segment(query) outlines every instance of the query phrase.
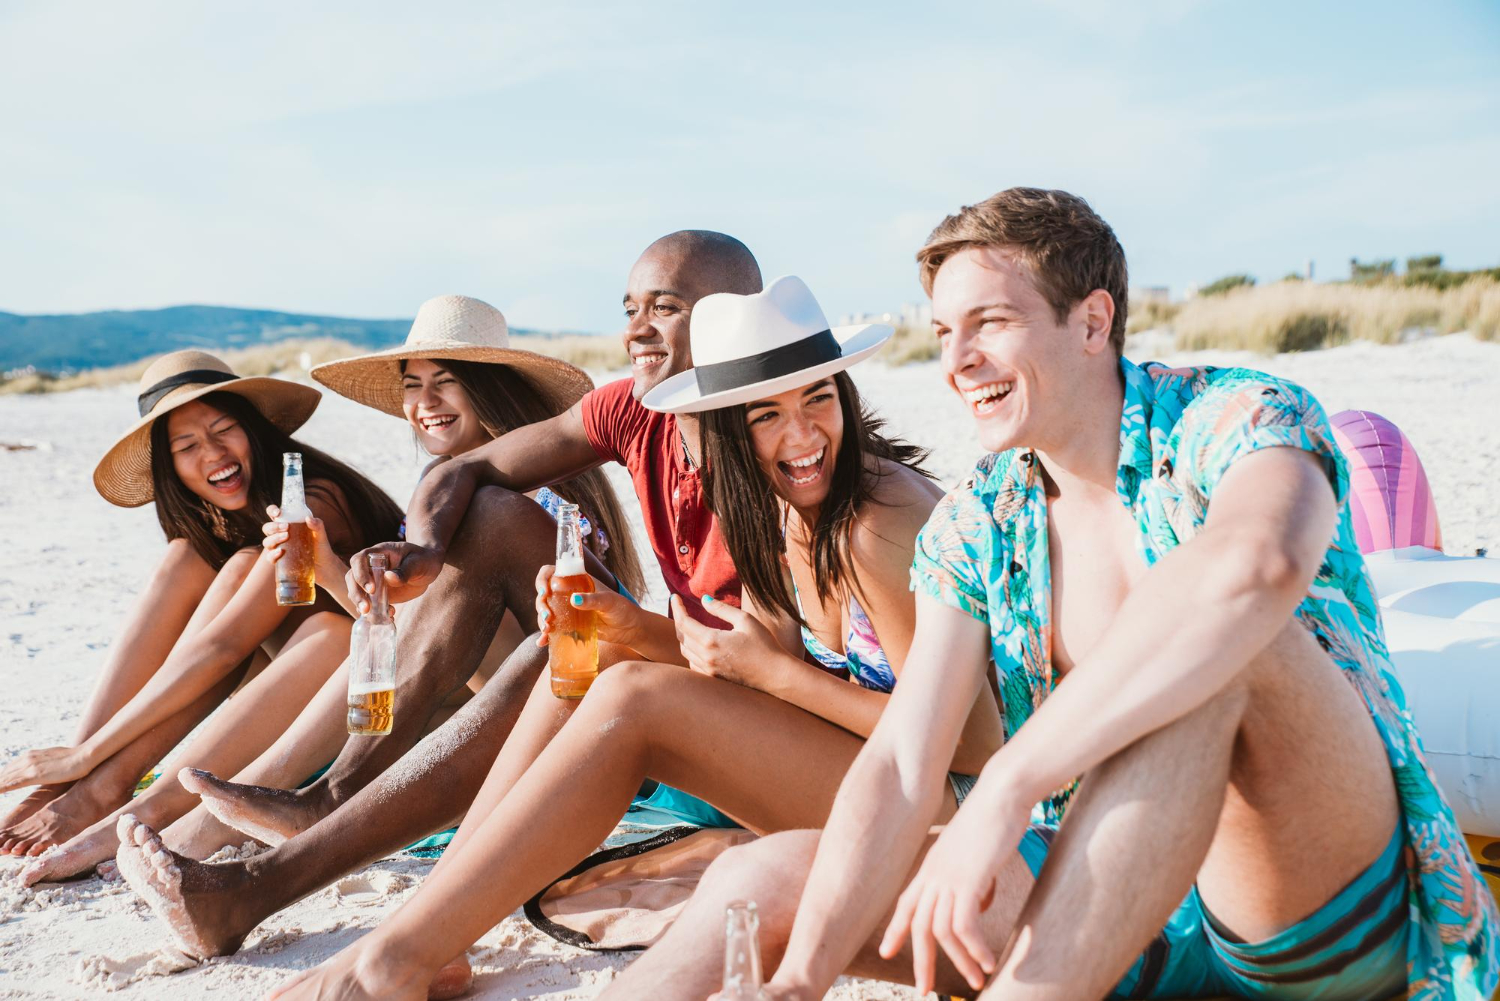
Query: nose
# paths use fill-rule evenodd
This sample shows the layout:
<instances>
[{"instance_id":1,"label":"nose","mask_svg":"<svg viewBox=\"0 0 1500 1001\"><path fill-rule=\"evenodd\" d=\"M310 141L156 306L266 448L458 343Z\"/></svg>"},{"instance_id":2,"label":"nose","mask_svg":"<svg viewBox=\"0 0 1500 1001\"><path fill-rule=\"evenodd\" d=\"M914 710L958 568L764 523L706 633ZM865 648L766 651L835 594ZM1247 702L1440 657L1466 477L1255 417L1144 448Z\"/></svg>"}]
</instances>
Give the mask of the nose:
<instances>
[{"instance_id":1,"label":"nose","mask_svg":"<svg viewBox=\"0 0 1500 1001\"><path fill-rule=\"evenodd\" d=\"M654 334L654 329L649 322L648 310L638 309L634 315L628 317L622 336L627 345L632 341L646 338Z\"/></svg>"},{"instance_id":2,"label":"nose","mask_svg":"<svg viewBox=\"0 0 1500 1001\"><path fill-rule=\"evenodd\" d=\"M441 397L433 383L423 383L417 393L415 401L419 409L434 410L441 402Z\"/></svg>"},{"instance_id":3,"label":"nose","mask_svg":"<svg viewBox=\"0 0 1500 1001\"><path fill-rule=\"evenodd\" d=\"M945 373L951 377L956 376L977 365L983 360L975 347L976 341L972 333L956 329L949 332L941 352L941 362Z\"/></svg>"},{"instance_id":4,"label":"nose","mask_svg":"<svg viewBox=\"0 0 1500 1001\"><path fill-rule=\"evenodd\" d=\"M795 448L812 444L822 435L815 422L803 415L797 413L788 422L784 438L785 443Z\"/></svg>"}]
</instances>

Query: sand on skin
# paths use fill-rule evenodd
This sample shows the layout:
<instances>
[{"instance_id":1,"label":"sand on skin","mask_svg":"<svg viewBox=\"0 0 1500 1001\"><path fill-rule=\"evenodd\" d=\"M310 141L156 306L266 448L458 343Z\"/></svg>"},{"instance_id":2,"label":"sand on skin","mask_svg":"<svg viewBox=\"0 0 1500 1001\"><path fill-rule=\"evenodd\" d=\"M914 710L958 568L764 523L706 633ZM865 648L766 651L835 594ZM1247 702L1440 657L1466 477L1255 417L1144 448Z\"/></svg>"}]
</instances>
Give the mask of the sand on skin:
<instances>
[{"instance_id":1,"label":"sand on skin","mask_svg":"<svg viewBox=\"0 0 1500 1001\"><path fill-rule=\"evenodd\" d=\"M117 509L96 496L89 479L94 463L134 413L133 386L44 396L0 398L0 442L34 444L34 450L0 450L0 511L10 529L0 587L0 680L8 697L0 701L0 760L31 746L51 746L67 740L117 623L164 546L151 508ZM292 906L251 934L242 953L161 976L182 961L161 954L166 933L126 885L94 879L29 891L16 882L23 862L0 858L0 998L89 998L113 987L120 996L185 1001L212 991L221 998L256 998L291 971L313 965L359 937L414 891L431 863L405 858L384 860ZM1396 346L1355 345L1316 353L1265 358L1241 354L1157 355L1171 364L1209 362L1262 368L1305 384L1332 411L1356 407L1380 412L1403 428L1424 459L1435 495L1449 552L1468 555L1500 538L1500 493L1494 486L1500 465L1500 347L1458 335ZM595 995L629 958L585 953L552 941L515 914L489 931L473 953L479 976L474 998L585 998ZM961 405L947 394L935 364L889 369L876 362L853 371L861 388L898 433L935 450L929 466L949 485L981 454ZM328 394L304 433L306 440L351 461L404 502L424 461L402 423ZM848 983L832 997L911 998L913 992L871 983ZM628 477L618 468L610 473L622 496L630 497ZM0 797L0 810L21 797L14 793ZM664 593L653 571L654 602Z\"/></svg>"}]
</instances>

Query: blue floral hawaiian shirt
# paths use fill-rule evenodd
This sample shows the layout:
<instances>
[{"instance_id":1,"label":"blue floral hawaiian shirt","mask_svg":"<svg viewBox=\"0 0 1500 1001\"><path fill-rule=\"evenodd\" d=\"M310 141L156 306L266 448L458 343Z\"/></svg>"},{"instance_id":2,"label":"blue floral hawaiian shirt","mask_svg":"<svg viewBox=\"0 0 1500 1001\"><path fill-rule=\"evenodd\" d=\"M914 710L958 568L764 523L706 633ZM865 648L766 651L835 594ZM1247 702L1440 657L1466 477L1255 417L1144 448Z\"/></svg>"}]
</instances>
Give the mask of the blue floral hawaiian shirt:
<instances>
[{"instance_id":1,"label":"blue floral hawaiian shirt","mask_svg":"<svg viewBox=\"0 0 1500 1001\"><path fill-rule=\"evenodd\" d=\"M1264 447L1303 448L1323 462L1341 504L1337 530L1318 574L1295 614L1329 652L1363 700L1384 743L1403 810L1411 880L1408 967L1410 999L1489 999L1500 977L1496 904L1424 759L1422 745L1391 665L1375 594L1353 534L1347 502L1348 472L1320 403L1298 385L1243 368L1139 366L1122 359L1124 391L1116 488L1119 499L1137 519L1139 553L1149 565L1202 529L1214 490L1233 461ZM943 499L919 535L912 573L913 587L989 624L1006 736L1012 736L1053 688L1050 621L1051 595L1045 494L1033 452L1016 449L983 457L969 476ZM1059 823L1076 782L1038 806L1034 820Z\"/></svg>"}]
</instances>

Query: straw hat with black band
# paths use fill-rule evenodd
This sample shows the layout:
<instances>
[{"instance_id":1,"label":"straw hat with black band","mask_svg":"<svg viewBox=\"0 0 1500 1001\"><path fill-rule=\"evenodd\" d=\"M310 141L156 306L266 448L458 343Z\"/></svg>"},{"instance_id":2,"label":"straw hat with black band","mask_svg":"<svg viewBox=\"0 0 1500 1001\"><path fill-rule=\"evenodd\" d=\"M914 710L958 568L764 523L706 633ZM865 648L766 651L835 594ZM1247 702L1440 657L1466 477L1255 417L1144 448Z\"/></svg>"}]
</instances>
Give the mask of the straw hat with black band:
<instances>
[{"instance_id":1,"label":"straw hat with black band","mask_svg":"<svg viewBox=\"0 0 1500 1001\"><path fill-rule=\"evenodd\" d=\"M310 370L313 378L339 394L404 420L400 362L412 359L444 359L506 365L526 379L559 414L568 409L595 386L589 376L579 368L546 355L510 347L507 324L500 311L485 302L465 296L447 295L431 299L421 305L404 345L369 354L321 364Z\"/></svg>"},{"instance_id":2,"label":"straw hat with black band","mask_svg":"<svg viewBox=\"0 0 1500 1001\"><path fill-rule=\"evenodd\" d=\"M876 352L894 333L892 326L869 323L831 327L805 282L794 276L784 276L768 284L762 292L749 295L716 292L697 301L690 319L690 340L694 367L670 377L647 392L641 402L648 409L672 413L691 413L754 401L809 384L848 367Z\"/></svg>"},{"instance_id":3,"label":"straw hat with black band","mask_svg":"<svg viewBox=\"0 0 1500 1001\"><path fill-rule=\"evenodd\" d=\"M108 501L121 507L138 507L154 500L154 487L151 474L151 427L155 421L177 407L214 392L231 392L248 400L271 423L289 434L306 422L322 398L316 388L270 377L238 377L225 362L211 354L190 349L166 354L151 364L141 378L138 399L139 420L109 449L96 468L93 478L97 490Z\"/></svg>"}]
</instances>

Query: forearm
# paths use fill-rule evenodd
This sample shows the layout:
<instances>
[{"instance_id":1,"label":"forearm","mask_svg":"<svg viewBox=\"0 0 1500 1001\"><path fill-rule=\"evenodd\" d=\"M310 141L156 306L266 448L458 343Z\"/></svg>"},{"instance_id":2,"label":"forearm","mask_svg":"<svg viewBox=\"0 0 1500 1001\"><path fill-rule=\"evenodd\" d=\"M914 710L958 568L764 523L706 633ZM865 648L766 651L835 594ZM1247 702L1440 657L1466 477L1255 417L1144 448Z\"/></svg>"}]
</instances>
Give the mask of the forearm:
<instances>
[{"instance_id":1,"label":"forearm","mask_svg":"<svg viewBox=\"0 0 1500 1001\"><path fill-rule=\"evenodd\" d=\"M146 684L107 722L78 747L91 767L95 767L143 734L188 706L237 668L251 652L224 644L195 642L181 652L183 656L172 655Z\"/></svg>"},{"instance_id":2,"label":"forearm","mask_svg":"<svg viewBox=\"0 0 1500 1001\"><path fill-rule=\"evenodd\" d=\"M774 980L777 984L805 986L810 996L821 997L877 929L907 879L910 860L915 859L942 802L941 761L927 778L904 775L897 760L871 743L855 761L838 794L798 908L789 944ZM871 866L870 859L884 860Z\"/></svg>"},{"instance_id":3,"label":"forearm","mask_svg":"<svg viewBox=\"0 0 1500 1001\"><path fill-rule=\"evenodd\" d=\"M406 522L406 541L439 552L445 552L466 512L475 492L498 472L489 463L460 457L437 465L419 483L409 505Z\"/></svg>"},{"instance_id":4,"label":"forearm","mask_svg":"<svg viewBox=\"0 0 1500 1001\"><path fill-rule=\"evenodd\" d=\"M787 654L778 654L776 670L769 672L774 680L764 691L864 738L868 738L873 732L890 698L890 694L876 691L837 677Z\"/></svg>"}]
</instances>

